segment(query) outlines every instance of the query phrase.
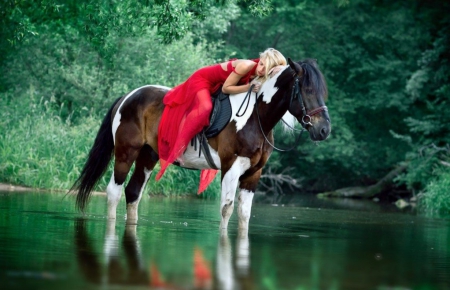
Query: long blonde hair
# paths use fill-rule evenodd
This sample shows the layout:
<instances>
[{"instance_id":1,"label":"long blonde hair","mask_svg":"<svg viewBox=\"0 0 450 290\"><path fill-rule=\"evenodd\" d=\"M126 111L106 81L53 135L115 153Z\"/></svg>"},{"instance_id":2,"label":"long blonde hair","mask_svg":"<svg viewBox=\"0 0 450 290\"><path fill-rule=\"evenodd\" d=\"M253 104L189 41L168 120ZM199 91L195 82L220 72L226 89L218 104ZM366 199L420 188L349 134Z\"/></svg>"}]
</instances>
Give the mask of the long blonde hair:
<instances>
[{"instance_id":1,"label":"long blonde hair","mask_svg":"<svg viewBox=\"0 0 450 290\"><path fill-rule=\"evenodd\" d=\"M284 56L277 50L273 48L267 48L264 52L260 53L260 60L264 62L265 68L265 73L263 77L256 77L257 81L262 83L268 79L269 71L273 68L279 65L287 65L287 62Z\"/></svg>"}]
</instances>

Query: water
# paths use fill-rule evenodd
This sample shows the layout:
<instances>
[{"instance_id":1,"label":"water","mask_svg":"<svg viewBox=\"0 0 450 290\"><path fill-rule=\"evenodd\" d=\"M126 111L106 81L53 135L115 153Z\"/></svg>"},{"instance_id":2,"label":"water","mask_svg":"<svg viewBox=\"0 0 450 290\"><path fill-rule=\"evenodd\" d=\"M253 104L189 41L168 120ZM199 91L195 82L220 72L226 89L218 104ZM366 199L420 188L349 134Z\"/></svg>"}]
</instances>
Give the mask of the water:
<instances>
[{"instance_id":1,"label":"water","mask_svg":"<svg viewBox=\"0 0 450 290\"><path fill-rule=\"evenodd\" d=\"M219 228L219 201L188 198L155 198L143 197L140 208L140 218L138 226L126 226L124 221L125 205L122 199L116 224L108 223L105 217L105 196L92 196L85 218L75 211L73 198L58 194L28 192L24 193L0 192L0 289L7 289L400 289L450 289L450 218L432 219L372 203L341 200L292 199L286 196L275 200L255 198L248 236L237 231L236 209L229 226L228 235L221 235Z\"/></svg>"}]
</instances>

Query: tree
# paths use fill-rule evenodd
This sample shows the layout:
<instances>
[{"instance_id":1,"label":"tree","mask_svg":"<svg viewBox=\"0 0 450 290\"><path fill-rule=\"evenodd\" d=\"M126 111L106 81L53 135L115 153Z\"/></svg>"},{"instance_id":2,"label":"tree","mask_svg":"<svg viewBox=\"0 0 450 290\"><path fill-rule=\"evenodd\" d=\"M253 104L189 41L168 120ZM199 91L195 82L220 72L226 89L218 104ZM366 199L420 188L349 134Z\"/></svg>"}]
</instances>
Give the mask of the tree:
<instances>
[{"instance_id":1,"label":"tree","mask_svg":"<svg viewBox=\"0 0 450 290\"><path fill-rule=\"evenodd\" d=\"M343 6L327 1L302 2L283 0L277 0L273 2L275 13L260 20L251 18L247 12L233 22L225 37L227 46L236 50L238 57L253 57L255 49L260 51L269 46L274 46L292 59L316 58L327 80L330 94L328 104L333 126L331 138L318 146L304 144L292 153L275 154L275 159L282 158L279 170L296 160L297 175L305 177L309 189L323 191L351 185L371 185L416 153L419 146L406 142L398 136L407 136L412 140L419 137L419 130L427 130L428 137L441 135L437 144L449 144L443 136L447 136L446 104L448 77L448 55L442 52L450 50L448 42L443 36L448 29L445 21L448 4L437 1L350 1ZM294 139L277 137L275 142L290 143ZM430 55L434 55L433 67L430 62ZM427 63L426 67L417 63ZM426 58L426 62L417 60ZM416 97L425 92L425 96ZM435 92L440 92L439 99Z\"/></svg>"}]
</instances>

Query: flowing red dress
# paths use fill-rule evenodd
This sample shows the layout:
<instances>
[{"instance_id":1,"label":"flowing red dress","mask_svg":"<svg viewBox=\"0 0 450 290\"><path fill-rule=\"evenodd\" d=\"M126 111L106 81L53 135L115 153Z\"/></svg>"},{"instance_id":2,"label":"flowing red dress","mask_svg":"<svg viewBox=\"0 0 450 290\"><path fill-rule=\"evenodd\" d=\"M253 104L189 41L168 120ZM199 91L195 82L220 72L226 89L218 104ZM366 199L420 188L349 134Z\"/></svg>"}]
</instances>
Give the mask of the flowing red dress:
<instances>
[{"instance_id":1,"label":"flowing red dress","mask_svg":"<svg viewBox=\"0 0 450 290\"><path fill-rule=\"evenodd\" d=\"M227 64L227 70L225 71L220 64L213 65L201 68L195 72L183 83L170 90L163 99L165 106L158 129L158 153L160 158L161 168L155 179L159 180L163 175L167 167L175 161L183 153L191 139L195 137L204 127L209 125L209 119L212 107L211 94L218 90L232 72L236 73L232 64L232 59ZM198 194L206 189L217 173L217 170L202 170ZM238 85L246 84L250 81L250 77L256 73L257 64L251 71L241 77ZM252 61L258 63L260 59L256 59Z\"/></svg>"}]
</instances>

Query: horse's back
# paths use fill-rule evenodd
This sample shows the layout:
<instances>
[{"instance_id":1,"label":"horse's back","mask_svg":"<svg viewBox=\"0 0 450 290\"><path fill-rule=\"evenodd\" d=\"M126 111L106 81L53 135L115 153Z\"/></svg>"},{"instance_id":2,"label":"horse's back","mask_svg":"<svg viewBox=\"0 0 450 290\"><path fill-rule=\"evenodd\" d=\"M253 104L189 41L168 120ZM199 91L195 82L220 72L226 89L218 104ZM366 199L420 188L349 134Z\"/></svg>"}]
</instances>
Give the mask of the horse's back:
<instances>
[{"instance_id":1,"label":"horse's back","mask_svg":"<svg viewBox=\"0 0 450 290\"><path fill-rule=\"evenodd\" d=\"M148 85L136 89L123 96L119 102L116 105L113 112L113 117L117 112L123 115L123 114L130 115L138 111L143 109L145 110L147 106L160 106L163 108L162 100L165 95L171 88L163 86L155 85Z\"/></svg>"},{"instance_id":2,"label":"horse's back","mask_svg":"<svg viewBox=\"0 0 450 290\"><path fill-rule=\"evenodd\" d=\"M154 85L148 85L136 89L125 95L122 98L115 106L112 117L112 131L115 141L123 135L130 136L130 132L137 133L142 137L138 139L144 139L144 143L148 144L155 149L157 148L156 141L158 127L161 115L164 109L163 99L165 95L170 89L169 87Z\"/></svg>"}]
</instances>

